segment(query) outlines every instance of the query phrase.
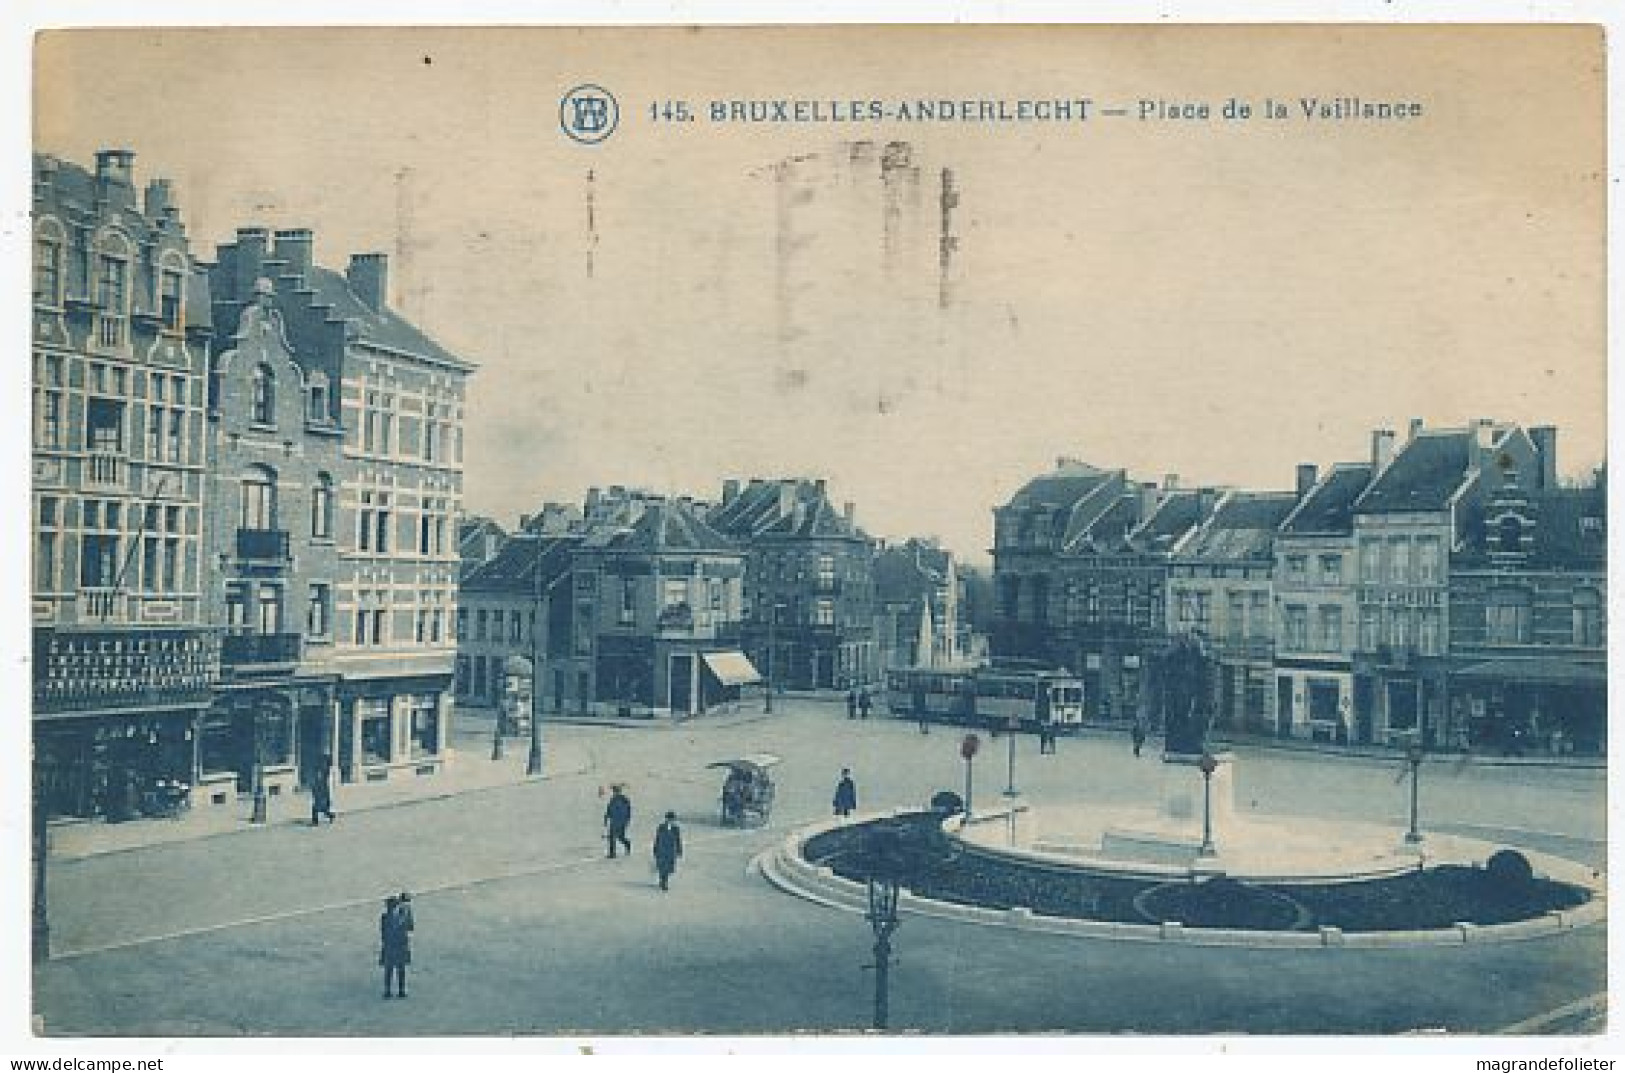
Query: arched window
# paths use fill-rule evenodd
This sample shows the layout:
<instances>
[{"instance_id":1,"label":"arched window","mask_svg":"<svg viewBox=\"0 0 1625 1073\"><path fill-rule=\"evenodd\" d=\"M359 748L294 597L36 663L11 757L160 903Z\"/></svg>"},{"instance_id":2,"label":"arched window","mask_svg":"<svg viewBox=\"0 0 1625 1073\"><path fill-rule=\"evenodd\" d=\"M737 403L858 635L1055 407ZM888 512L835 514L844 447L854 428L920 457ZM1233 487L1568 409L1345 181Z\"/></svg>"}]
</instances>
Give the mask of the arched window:
<instances>
[{"instance_id":1,"label":"arched window","mask_svg":"<svg viewBox=\"0 0 1625 1073\"><path fill-rule=\"evenodd\" d=\"M1603 606L1600 591L1590 588L1575 589L1573 597L1573 644L1581 646L1601 646L1603 642Z\"/></svg>"},{"instance_id":2,"label":"arched window","mask_svg":"<svg viewBox=\"0 0 1625 1073\"><path fill-rule=\"evenodd\" d=\"M310 374L308 379L307 400L307 419L314 423L327 423L330 419L329 382L325 373L318 370Z\"/></svg>"},{"instance_id":3,"label":"arched window","mask_svg":"<svg viewBox=\"0 0 1625 1073\"><path fill-rule=\"evenodd\" d=\"M95 298L98 320L97 340L103 347L114 347L123 344L129 304L129 269L131 253L128 241L116 233L106 233L98 240L95 264Z\"/></svg>"},{"instance_id":4,"label":"arched window","mask_svg":"<svg viewBox=\"0 0 1625 1073\"><path fill-rule=\"evenodd\" d=\"M59 229L41 227L35 245L35 265L34 292L36 303L50 307L59 307L62 302L63 260L63 240Z\"/></svg>"},{"instance_id":5,"label":"arched window","mask_svg":"<svg viewBox=\"0 0 1625 1073\"><path fill-rule=\"evenodd\" d=\"M318 474L312 491L311 514L311 537L329 540L333 535L333 486L331 477L326 472Z\"/></svg>"},{"instance_id":6,"label":"arched window","mask_svg":"<svg viewBox=\"0 0 1625 1073\"><path fill-rule=\"evenodd\" d=\"M251 421L260 424L275 424L275 373L268 364L261 363L255 367L253 375Z\"/></svg>"},{"instance_id":7,"label":"arched window","mask_svg":"<svg viewBox=\"0 0 1625 1073\"><path fill-rule=\"evenodd\" d=\"M240 528L252 530L270 530L276 528L276 480L274 472L263 466L253 466L246 471L241 481L241 503Z\"/></svg>"}]
</instances>

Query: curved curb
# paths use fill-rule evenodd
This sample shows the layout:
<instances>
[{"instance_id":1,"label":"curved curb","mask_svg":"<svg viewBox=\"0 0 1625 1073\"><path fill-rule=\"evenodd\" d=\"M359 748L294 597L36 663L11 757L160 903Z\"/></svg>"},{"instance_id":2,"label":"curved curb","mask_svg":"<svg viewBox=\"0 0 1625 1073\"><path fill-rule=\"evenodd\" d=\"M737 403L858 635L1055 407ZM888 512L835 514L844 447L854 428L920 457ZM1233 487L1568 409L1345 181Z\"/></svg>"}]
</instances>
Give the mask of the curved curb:
<instances>
[{"instance_id":1,"label":"curved curb","mask_svg":"<svg viewBox=\"0 0 1625 1073\"><path fill-rule=\"evenodd\" d=\"M906 890L899 899L899 910L922 916L1038 933L1120 941L1167 942L1190 946L1240 947L1270 949L1379 948L1474 945L1535 939L1560 934L1606 920L1605 881L1580 864L1547 855L1526 853L1539 876L1585 887L1592 895L1585 904L1570 910L1551 910L1539 917L1500 925L1479 925L1463 922L1442 930L1346 932L1339 928L1324 926L1313 932L1273 932L1233 929L1186 928L1176 921L1153 925L1074 919L1037 914L1027 907L996 909L928 899ZM868 907L866 885L837 876L832 869L807 861L802 851L810 838L841 827L917 813L918 809L897 809L820 822L793 831L784 841L759 856L761 876L778 889L831 909L865 914ZM1458 840L1487 854L1499 848L1489 843Z\"/></svg>"}]
</instances>

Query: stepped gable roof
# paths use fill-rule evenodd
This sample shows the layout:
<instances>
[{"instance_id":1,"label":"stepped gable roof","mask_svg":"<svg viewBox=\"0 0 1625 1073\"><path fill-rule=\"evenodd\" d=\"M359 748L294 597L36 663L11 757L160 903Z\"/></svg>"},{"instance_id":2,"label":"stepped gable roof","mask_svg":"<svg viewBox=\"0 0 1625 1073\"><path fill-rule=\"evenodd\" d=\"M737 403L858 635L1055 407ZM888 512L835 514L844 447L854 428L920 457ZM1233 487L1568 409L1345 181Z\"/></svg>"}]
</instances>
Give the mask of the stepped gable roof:
<instances>
[{"instance_id":1,"label":"stepped gable roof","mask_svg":"<svg viewBox=\"0 0 1625 1073\"><path fill-rule=\"evenodd\" d=\"M538 592L549 583L568 572L572 555L580 538L565 536L540 536L529 533L520 533L507 540L497 554L488 561L471 565L465 569L460 585L461 590L475 592Z\"/></svg>"},{"instance_id":2,"label":"stepped gable roof","mask_svg":"<svg viewBox=\"0 0 1625 1073\"><path fill-rule=\"evenodd\" d=\"M1130 533L1129 540L1143 552L1169 552L1175 543L1200 520L1200 502L1197 490L1177 490L1166 494L1148 518Z\"/></svg>"},{"instance_id":3,"label":"stepped gable roof","mask_svg":"<svg viewBox=\"0 0 1625 1073\"><path fill-rule=\"evenodd\" d=\"M1213 517L1197 529L1190 543L1179 551L1179 556L1218 560L1269 559L1272 554L1274 537L1280 525L1296 504L1296 495L1286 492L1256 492L1238 491L1223 498L1216 507Z\"/></svg>"},{"instance_id":4,"label":"stepped gable roof","mask_svg":"<svg viewBox=\"0 0 1625 1073\"><path fill-rule=\"evenodd\" d=\"M1605 567L1607 554L1606 491L1599 487L1547 489L1528 495L1534 514L1534 542L1526 562L1528 567L1602 571ZM1477 515L1469 528L1458 558L1463 566L1484 565L1490 561L1488 544L1495 534L1483 523L1492 506Z\"/></svg>"},{"instance_id":5,"label":"stepped gable roof","mask_svg":"<svg viewBox=\"0 0 1625 1073\"><path fill-rule=\"evenodd\" d=\"M1068 460L1054 469L1031 479L1020 488L1005 505L1005 509L1070 508L1119 472L1101 469L1080 461Z\"/></svg>"},{"instance_id":6,"label":"stepped gable roof","mask_svg":"<svg viewBox=\"0 0 1625 1073\"><path fill-rule=\"evenodd\" d=\"M1320 534L1333 535L1347 535L1352 533L1354 503L1369 482L1372 466L1364 463L1345 463L1336 465L1309 493L1288 516L1280 527L1282 533L1302 535Z\"/></svg>"},{"instance_id":7,"label":"stepped gable roof","mask_svg":"<svg viewBox=\"0 0 1625 1073\"><path fill-rule=\"evenodd\" d=\"M331 307L331 315L357 325L361 340L390 349L426 357L467 370L477 368L473 363L452 353L386 304L374 311L351 289L347 278L341 272L313 265L303 276L306 285L315 292L315 303Z\"/></svg>"},{"instance_id":8,"label":"stepped gable roof","mask_svg":"<svg viewBox=\"0 0 1625 1073\"><path fill-rule=\"evenodd\" d=\"M1355 512L1412 511L1443 510L1468 476L1472 452L1473 430L1424 430L1406 444L1354 504ZM1497 448L1510 430L1498 428L1489 449Z\"/></svg>"}]
</instances>

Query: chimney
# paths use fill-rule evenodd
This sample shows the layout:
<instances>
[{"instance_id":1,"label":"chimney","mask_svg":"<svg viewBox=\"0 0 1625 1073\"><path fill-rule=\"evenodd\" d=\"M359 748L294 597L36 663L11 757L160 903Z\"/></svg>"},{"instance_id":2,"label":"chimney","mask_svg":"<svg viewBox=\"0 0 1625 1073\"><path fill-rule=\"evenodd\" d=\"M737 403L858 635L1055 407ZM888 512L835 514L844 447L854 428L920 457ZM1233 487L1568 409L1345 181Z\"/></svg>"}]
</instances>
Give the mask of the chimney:
<instances>
[{"instance_id":1,"label":"chimney","mask_svg":"<svg viewBox=\"0 0 1625 1073\"><path fill-rule=\"evenodd\" d=\"M1213 515L1219 494L1214 487L1200 487L1197 492L1198 518L1200 522L1205 522Z\"/></svg>"},{"instance_id":2,"label":"chimney","mask_svg":"<svg viewBox=\"0 0 1625 1073\"><path fill-rule=\"evenodd\" d=\"M1389 429L1378 429L1373 431L1371 443L1371 466L1373 480L1387 467L1393 456L1395 440L1395 433Z\"/></svg>"},{"instance_id":3,"label":"chimney","mask_svg":"<svg viewBox=\"0 0 1625 1073\"><path fill-rule=\"evenodd\" d=\"M236 230L235 279L235 293L245 301L253 292L254 282L262 275L261 266L267 254L268 230L262 227L241 227Z\"/></svg>"},{"instance_id":4,"label":"chimney","mask_svg":"<svg viewBox=\"0 0 1625 1073\"><path fill-rule=\"evenodd\" d=\"M147 216L161 221L174 215L167 210L172 210L172 187L168 179L153 179L147 185L144 198L144 211Z\"/></svg>"},{"instance_id":5,"label":"chimney","mask_svg":"<svg viewBox=\"0 0 1625 1073\"><path fill-rule=\"evenodd\" d=\"M351 255L346 275L351 289L362 302L374 312L381 312L387 303L388 261L387 255L382 253L366 253Z\"/></svg>"},{"instance_id":6,"label":"chimney","mask_svg":"<svg viewBox=\"0 0 1625 1073\"><path fill-rule=\"evenodd\" d=\"M817 496L821 498L826 495L827 483L824 478L819 478L814 481L814 486Z\"/></svg>"},{"instance_id":7,"label":"chimney","mask_svg":"<svg viewBox=\"0 0 1625 1073\"><path fill-rule=\"evenodd\" d=\"M855 526L855 504L851 501L846 501L843 505L843 517L849 526Z\"/></svg>"},{"instance_id":8,"label":"chimney","mask_svg":"<svg viewBox=\"0 0 1625 1073\"><path fill-rule=\"evenodd\" d=\"M596 515L600 500L601 495L600 490L596 487L592 487L587 490L585 501L585 512L589 517Z\"/></svg>"},{"instance_id":9,"label":"chimney","mask_svg":"<svg viewBox=\"0 0 1625 1073\"><path fill-rule=\"evenodd\" d=\"M1162 489L1166 492L1177 489L1179 485L1179 475L1176 473L1166 473L1163 479Z\"/></svg>"},{"instance_id":10,"label":"chimney","mask_svg":"<svg viewBox=\"0 0 1625 1073\"><path fill-rule=\"evenodd\" d=\"M1409 422L1408 435L1408 443L1416 440L1424 427L1424 420L1419 417L1412 417Z\"/></svg>"},{"instance_id":11,"label":"chimney","mask_svg":"<svg viewBox=\"0 0 1625 1073\"><path fill-rule=\"evenodd\" d=\"M1137 486L1138 502L1138 520L1143 520L1151 515L1155 510L1160 500L1159 488L1155 482L1142 482Z\"/></svg>"},{"instance_id":12,"label":"chimney","mask_svg":"<svg viewBox=\"0 0 1625 1073\"><path fill-rule=\"evenodd\" d=\"M726 479L723 484L722 502L724 506L728 505L738 496L740 488L740 482L736 479Z\"/></svg>"},{"instance_id":13,"label":"chimney","mask_svg":"<svg viewBox=\"0 0 1625 1073\"><path fill-rule=\"evenodd\" d=\"M289 273L302 278L309 274L313 261L313 234L309 229L300 228L277 230L274 234L276 255L287 264Z\"/></svg>"},{"instance_id":14,"label":"chimney","mask_svg":"<svg viewBox=\"0 0 1625 1073\"><path fill-rule=\"evenodd\" d=\"M108 149L100 151L95 154L97 181L103 187L117 186L132 187L134 152L126 149Z\"/></svg>"},{"instance_id":15,"label":"chimney","mask_svg":"<svg viewBox=\"0 0 1625 1073\"><path fill-rule=\"evenodd\" d=\"M1305 498L1315 485L1318 479L1318 467L1311 463L1303 463L1296 466L1296 492L1299 499Z\"/></svg>"},{"instance_id":16,"label":"chimney","mask_svg":"<svg viewBox=\"0 0 1625 1073\"><path fill-rule=\"evenodd\" d=\"M779 496L778 513L781 517L791 515L796 499L796 487L795 482L787 480L781 480L778 485Z\"/></svg>"},{"instance_id":17,"label":"chimney","mask_svg":"<svg viewBox=\"0 0 1625 1073\"><path fill-rule=\"evenodd\" d=\"M1538 488L1544 490L1555 489L1557 485L1557 442L1557 427L1549 425L1531 427L1528 432L1536 448L1538 456L1539 473Z\"/></svg>"}]
</instances>

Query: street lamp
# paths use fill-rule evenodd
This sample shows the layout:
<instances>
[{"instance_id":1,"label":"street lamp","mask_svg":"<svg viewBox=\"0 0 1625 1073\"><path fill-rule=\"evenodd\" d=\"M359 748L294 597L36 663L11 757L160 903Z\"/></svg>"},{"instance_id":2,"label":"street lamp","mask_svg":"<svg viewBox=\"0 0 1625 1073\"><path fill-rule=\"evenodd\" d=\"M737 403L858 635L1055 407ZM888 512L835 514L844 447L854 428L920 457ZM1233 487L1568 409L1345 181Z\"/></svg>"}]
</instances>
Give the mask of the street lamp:
<instances>
[{"instance_id":1,"label":"street lamp","mask_svg":"<svg viewBox=\"0 0 1625 1073\"><path fill-rule=\"evenodd\" d=\"M879 828L871 831L867 840L869 866L867 879L868 909L867 918L874 935L874 955L875 985L873 1027L877 1030L887 1029L889 1019L889 971L892 954L891 937L899 925L898 906L901 893L899 839L897 831Z\"/></svg>"},{"instance_id":2,"label":"street lamp","mask_svg":"<svg viewBox=\"0 0 1625 1073\"><path fill-rule=\"evenodd\" d=\"M1211 817L1212 796L1211 791L1212 777L1218 766L1218 760L1209 752L1204 752L1198 763L1204 779L1203 839L1199 852L1200 857L1211 857L1216 855L1216 849L1213 841Z\"/></svg>"},{"instance_id":3,"label":"street lamp","mask_svg":"<svg viewBox=\"0 0 1625 1073\"><path fill-rule=\"evenodd\" d=\"M503 716L499 707L495 715L491 757L491 761L501 761L504 757L503 724Z\"/></svg>"},{"instance_id":4,"label":"street lamp","mask_svg":"<svg viewBox=\"0 0 1625 1073\"><path fill-rule=\"evenodd\" d=\"M1017 731L1019 727L1019 718L1013 714L1008 721L1009 738L1008 745L1007 772L1007 786L1003 794L1008 798L1015 798L1018 794L1014 779L1015 772Z\"/></svg>"},{"instance_id":5,"label":"street lamp","mask_svg":"<svg viewBox=\"0 0 1625 1073\"><path fill-rule=\"evenodd\" d=\"M1410 804L1409 827L1404 840L1410 844L1419 844L1424 840L1419 828L1419 772L1424 756L1424 751L1419 741L1412 741L1407 748L1406 758L1411 770Z\"/></svg>"},{"instance_id":6,"label":"street lamp","mask_svg":"<svg viewBox=\"0 0 1625 1073\"><path fill-rule=\"evenodd\" d=\"M767 640L767 676L763 712L770 715L773 711L773 695L776 684L776 631L781 603L775 600L769 608Z\"/></svg>"},{"instance_id":7,"label":"street lamp","mask_svg":"<svg viewBox=\"0 0 1625 1073\"><path fill-rule=\"evenodd\" d=\"M976 734L971 733L964 736L960 745L960 754L965 762L965 783L964 806L965 817L968 820L972 813L973 767L973 760L979 749L980 739Z\"/></svg>"}]
</instances>

